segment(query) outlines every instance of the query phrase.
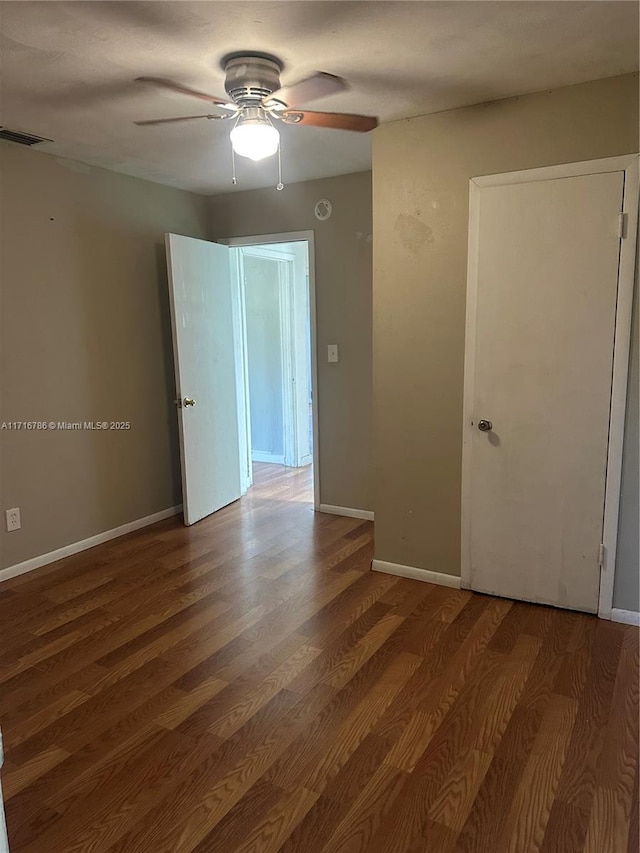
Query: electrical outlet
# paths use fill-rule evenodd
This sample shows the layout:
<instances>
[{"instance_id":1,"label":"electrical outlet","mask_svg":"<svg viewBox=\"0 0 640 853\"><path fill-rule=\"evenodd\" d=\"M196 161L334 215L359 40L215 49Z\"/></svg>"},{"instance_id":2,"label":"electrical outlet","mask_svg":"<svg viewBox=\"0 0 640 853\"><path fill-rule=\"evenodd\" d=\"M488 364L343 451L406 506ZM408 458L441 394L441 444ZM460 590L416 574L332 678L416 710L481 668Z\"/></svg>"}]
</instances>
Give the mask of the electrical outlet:
<instances>
[{"instance_id":1,"label":"electrical outlet","mask_svg":"<svg viewBox=\"0 0 640 853\"><path fill-rule=\"evenodd\" d=\"M5 511L6 521L6 528L8 532L17 530L21 528L20 509L18 508L13 508Z\"/></svg>"}]
</instances>

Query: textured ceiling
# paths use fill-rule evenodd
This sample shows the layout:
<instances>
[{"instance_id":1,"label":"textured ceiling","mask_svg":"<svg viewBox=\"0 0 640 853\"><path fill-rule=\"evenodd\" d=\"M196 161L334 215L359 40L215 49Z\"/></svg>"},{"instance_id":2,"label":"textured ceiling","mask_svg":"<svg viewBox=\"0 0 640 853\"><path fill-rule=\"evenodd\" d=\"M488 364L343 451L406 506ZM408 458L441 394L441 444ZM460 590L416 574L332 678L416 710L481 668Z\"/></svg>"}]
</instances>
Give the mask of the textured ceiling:
<instances>
[{"instance_id":1,"label":"textured ceiling","mask_svg":"<svg viewBox=\"0 0 640 853\"><path fill-rule=\"evenodd\" d=\"M139 75L168 77L215 94L224 94L220 57L232 51L253 49L278 55L286 65L281 79L285 85L316 69L344 76L351 82L351 90L312 104L317 109L377 114L382 122L635 71L638 65L638 4L634 2L422 2L312 2L92 2L0 2L0 44L3 80L0 95L0 124L54 139L39 149L204 194L231 191L229 126L206 121L156 127L136 127L132 120L199 113L201 104L185 96L158 93L132 81ZM366 135L312 128L284 127L282 133L284 180L290 182L364 170L370 167L370 138ZM276 184L276 157L257 164L238 160L238 190Z\"/></svg>"}]
</instances>

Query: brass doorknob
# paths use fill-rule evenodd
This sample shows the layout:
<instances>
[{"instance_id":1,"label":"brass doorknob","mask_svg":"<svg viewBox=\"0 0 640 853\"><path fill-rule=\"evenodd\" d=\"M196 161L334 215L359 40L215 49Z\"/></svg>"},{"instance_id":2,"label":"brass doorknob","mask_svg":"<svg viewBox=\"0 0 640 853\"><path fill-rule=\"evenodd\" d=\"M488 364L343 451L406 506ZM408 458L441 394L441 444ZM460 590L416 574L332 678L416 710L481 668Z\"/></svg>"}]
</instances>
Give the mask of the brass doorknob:
<instances>
[{"instance_id":1,"label":"brass doorknob","mask_svg":"<svg viewBox=\"0 0 640 853\"><path fill-rule=\"evenodd\" d=\"M191 398L185 397L183 401L184 408L185 407L191 407L196 405L196 401L195 400Z\"/></svg>"}]
</instances>

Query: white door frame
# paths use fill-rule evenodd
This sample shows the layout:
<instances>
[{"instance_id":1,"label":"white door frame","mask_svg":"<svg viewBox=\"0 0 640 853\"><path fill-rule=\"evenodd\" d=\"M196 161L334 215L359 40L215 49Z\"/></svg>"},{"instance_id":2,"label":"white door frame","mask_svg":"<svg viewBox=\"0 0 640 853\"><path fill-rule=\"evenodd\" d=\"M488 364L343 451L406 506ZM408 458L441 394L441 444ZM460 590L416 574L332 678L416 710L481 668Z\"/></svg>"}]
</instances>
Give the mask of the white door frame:
<instances>
[{"instance_id":1,"label":"white door frame","mask_svg":"<svg viewBox=\"0 0 640 853\"><path fill-rule=\"evenodd\" d=\"M466 428L473 418L480 211L480 192L483 187L507 185L610 172L624 171L624 184L622 234L619 261L612 381L603 530L604 555L601 573L598 612L600 618L611 619L614 583L627 385L631 338L631 322L636 256L636 238L638 225L639 175L639 155L633 154L595 160L472 178L470 184L466 317L464 374L462 477L461 587L469 589L471 584L470 519L472 433Z\"/></svg>"},{"instance_id":2,"label":"white door frame","mask_svg":"<svg viewBox=\"0 0 640 853\"><path fill-rule=\"evenodd\" d=\"M236 343L236 361L240 363L241 369L237 371L237 387L239 438L239 450L242 466L241 474L242 482L242 494L244 495L253 483L251 425L250 406L248 405L249 391L245 294L244 287L237 286L232 289L233 306L234 336ZM241 253L230 252L230 259L232 281L242 282L244 278L243 258Z\"/></svg>"},{"instance_id":3,"label":"white door frame","mask_svg":"<svg viewBox=\"0 0 640 853\"><path fill-rule=\"evenodd\" d=\"M285 232L276 234L256 235L241 237L221 238L217 241L231 247L246 247L278 243L307 242L308 248L309 276L309 292L311 347L312 407L313 433L313 478L314 490L313 501L315 510L319 510L320 504L319 438L318 419L318 380L317 357L317 325L316 302L315 259L314 231L307 231Z\"/></svg>"}]
</instances>

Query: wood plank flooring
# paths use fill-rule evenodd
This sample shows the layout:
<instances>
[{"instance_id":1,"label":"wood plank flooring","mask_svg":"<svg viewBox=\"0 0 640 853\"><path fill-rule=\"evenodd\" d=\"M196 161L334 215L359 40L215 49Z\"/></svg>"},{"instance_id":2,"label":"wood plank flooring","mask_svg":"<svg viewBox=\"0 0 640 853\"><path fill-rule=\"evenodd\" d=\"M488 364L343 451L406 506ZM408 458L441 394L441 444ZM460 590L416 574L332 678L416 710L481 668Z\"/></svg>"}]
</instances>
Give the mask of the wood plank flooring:
<instances>
[{"instance_id":1,"label":"wood plank flooring","mask_svg":"<svg viewBox=\"0 0 640 853\"><path fill-rule=\"evenodd\" d=\"M12 853L361 853L638 853L638 630L581 614L512 602L370 572L373 530L371 523L312 512L310 470L256 465L256 485L245 498L189 529L174 518L0 585L0 697L6 756L2 777Z\"/></svg>"}]
</instances>

